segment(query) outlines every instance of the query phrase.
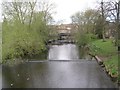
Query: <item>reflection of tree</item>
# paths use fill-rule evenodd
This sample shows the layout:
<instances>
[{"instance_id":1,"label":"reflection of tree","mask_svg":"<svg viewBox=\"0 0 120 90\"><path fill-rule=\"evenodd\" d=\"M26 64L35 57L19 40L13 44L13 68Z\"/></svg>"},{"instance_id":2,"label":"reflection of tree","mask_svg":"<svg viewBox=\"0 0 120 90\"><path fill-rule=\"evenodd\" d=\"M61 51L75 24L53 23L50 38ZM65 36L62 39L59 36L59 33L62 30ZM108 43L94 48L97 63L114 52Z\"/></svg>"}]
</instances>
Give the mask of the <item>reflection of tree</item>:
<instances>
[{"instance_id":1,"label":"reflection of tree","mask_svg":"<svg viewBox=\"0 0 120 90\"><path fill-rule=\"evenodd\" d=\"M13 88L11 87L17 88L15 87L19 88L23 88L27 87L28 82L27 79L28 75L25 73L29 72L27 70L28 66L27 68L25 64L25 66L19 65L21 66L8 67L10 66L3 66L2 69L3 83L3 87L6 88Z\"/></svg>"}]
</instances>

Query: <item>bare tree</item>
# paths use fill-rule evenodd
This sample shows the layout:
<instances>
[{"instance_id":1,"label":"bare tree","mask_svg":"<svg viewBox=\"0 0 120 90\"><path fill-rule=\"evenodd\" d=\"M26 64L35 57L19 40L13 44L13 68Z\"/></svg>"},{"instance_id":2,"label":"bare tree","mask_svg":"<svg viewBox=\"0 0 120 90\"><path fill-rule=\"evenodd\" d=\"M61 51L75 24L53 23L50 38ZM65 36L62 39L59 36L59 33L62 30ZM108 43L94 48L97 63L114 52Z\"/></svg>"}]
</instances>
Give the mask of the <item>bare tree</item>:
<instances>
[{"instance_id":1,"label":"bare tree","mask_svg":"<svg viewBox=\"0 0 120 90\"><path fill-rule=\"evenodd\" d=\"M83 32L96 34L95 33L95 26L97 22L96 21L98 20L100 13L95 10L91 9L89 9L84 12L80 12L82 13L78 12L74 15L72 17L71 15L72 23L78 27L78 31L79 30Z\"/></svg>"},{"instance_id":2,"label":"bare tree","mask_svg":"<svg viewBox=\"0 0 120 90\"><path fill-rule=\"evenodd\" d=\"M33 1L35 2L14 2L16 1L12 2L4 2L2 6L3 6L3 16L8 19L8 18L10 19L15 18L19 20L20 22L24 24L25 22L29 23L29 27L32 22L33 17L34 13L38 13L38 11L41 15L42 13L44 17L44 19L46 22L47 24L52 18L53 10L55 7L56 6L52 3L51 3L44 1L37 2L37 0Z\"/></svg>"},{"instance_id":3,"label":"bare tree","mask_svg":"<svg viewBox=\"0 0 120 90\"><path fill-rule=\"evenodd\" d=\"M51 3L47 1L43 0L40 1L42 2L38 2L39 11L43 13L44 18L45 22L47 22L51 21L52 17L51 18L52 14L57 13L55 12L54 11L55 6L56 7L54 3Z\"/></svg>"},{"instance_id":4,"label":"bare tree","mask_svg":"<svg viewBox=\"0 0 120 90\"><path fill-rule=\"evenodd\" d=\"M30 10L30 7L28 3L30 2L4 2L2 6L3 6L3 13L4 17L6 17L8 19L13 19L14 17L14 19L18 20L23 24L26 22L27 16Z\"/></svg>"},{"instance_id":5,"label":"bare tree","mask_svg":"<svg viewBox=\"0 0 120 90\"><path fill-rule=\"evenodd\" d=\"M118 51L120 56L120 0L117 4L117 27L118 35L117 33L118 39Z\"/></svg>"},{"instance_id":6,"label":"bare tree","mask_svg":"<svg viewBox=\"0 0 120 90\"><path fill-rule=\"evenodd\" d=\"M118 34L117 36L118 28L115 28L116 27L118 27L119 19L120 18L119 15L119 3L120 1L112 0L107 1L103 0L105 1L102 0L101 2L98 10L101 12L102 18L102 20L103 24L102 22L103 30L103 42L105 40L106 28L105 28L109 21L109 25L111 21L113 25L114 24L113 26L116 26L114 27L114 32L116 32L115 38L117 39Z\"/></svg>"},{"instance_id":7,"label":"bare tree","mask_svg":"<svg viewBox=\"0 0 120 90\"><path fill-rule=\"evenodd\" d=\"M30 15L29 24L29 28L31 23L32 23L32 19L34 18L32 18L34 14L35 8L37 1L37 0L34 2L29 2L30 8L31 9L30 11Z\"/></svg>"}]
</instances>

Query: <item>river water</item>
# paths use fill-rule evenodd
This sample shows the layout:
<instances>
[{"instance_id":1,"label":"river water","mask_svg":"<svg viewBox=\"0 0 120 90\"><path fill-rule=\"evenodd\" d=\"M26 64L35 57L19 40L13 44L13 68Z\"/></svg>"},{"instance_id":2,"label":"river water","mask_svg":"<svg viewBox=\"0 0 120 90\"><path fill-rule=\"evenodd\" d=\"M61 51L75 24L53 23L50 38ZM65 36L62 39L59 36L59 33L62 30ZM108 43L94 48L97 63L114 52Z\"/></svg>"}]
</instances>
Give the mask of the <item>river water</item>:
<instances>
[{"instance_id":1,"label":"river water","mask_svg":"<svg viewBox=\"0 0 120 90\"><path fill-rule=\"evenodd\" d=\"M78 60L79 58L79 53L77 48L76 45L72 44L66 44L64 45L56 45L50 46L50 49L48 55L48 59L51 60Z\"/></svg>"},{"instance_id":2,"label":"river water","mask_svg":"<svg viewBox=\"0 0 120 90\"><path fill-rule=\"evenodd\" d=\"M48 55L48 60L40 61L35 61L26 62L26 63L13 66L12 67L3 65L2 68L3 73L2 74L2 87L5 88L114 88L114 84L112 83L110 79L103 71L96 61L86 60L79 60L79 54L77 47L73 44L66 44L64 45L56 45L50 46L49 52Z\"/></svg>"}]
</instances>

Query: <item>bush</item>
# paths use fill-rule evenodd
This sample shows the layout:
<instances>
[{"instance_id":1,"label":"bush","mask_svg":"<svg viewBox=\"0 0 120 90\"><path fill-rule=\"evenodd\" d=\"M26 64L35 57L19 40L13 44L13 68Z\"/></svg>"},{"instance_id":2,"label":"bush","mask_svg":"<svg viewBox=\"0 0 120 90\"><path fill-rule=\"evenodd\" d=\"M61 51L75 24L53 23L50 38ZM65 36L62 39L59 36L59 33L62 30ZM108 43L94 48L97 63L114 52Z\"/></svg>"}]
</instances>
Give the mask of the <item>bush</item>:
<instances>
[{"instance_id":1,"label":"bush","mask_svg":"<svg viewBox=\"0 0 120 90\"><path fill-rule=\"evenodd\" d=\"M84 33L80 33L78 34L77 34L76 38L79 46L86 46L87 45L92 41L96 40L97 38L95 35L90 33L91 34Z\"/></svg>"},{"instance_id":2,"label":"bush","mask_svg":"<svg viewBox=\"0 0 120 90\"><path fill-rule=\"evenodd\" d=\"M12 22L8 21L7 22L3 22L2 26L3 28L3 35L2 52L2 56L3 62L5 62L9 59L12 60L16 58L21 58L27 56L35 55L40 53L46 50L45 43L46 38L47 40L47 33L49 32L46 32L47 30L45 26L45 23L42 21L38 21L42 23L40 23L36 26L32 25L32 28L28 28L30 27L26 24L22 24L18 21L14 20Z\"/></svg>"}]
</instances>

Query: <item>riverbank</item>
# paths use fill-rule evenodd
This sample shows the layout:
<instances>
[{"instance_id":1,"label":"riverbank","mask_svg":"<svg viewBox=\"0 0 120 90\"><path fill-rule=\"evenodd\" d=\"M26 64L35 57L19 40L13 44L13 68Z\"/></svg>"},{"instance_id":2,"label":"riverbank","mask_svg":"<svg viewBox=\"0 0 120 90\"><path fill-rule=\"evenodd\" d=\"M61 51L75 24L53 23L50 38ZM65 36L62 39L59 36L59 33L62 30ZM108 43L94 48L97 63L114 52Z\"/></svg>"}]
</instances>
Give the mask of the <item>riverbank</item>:
<instances>
[{"instance_id":1,"label":"riverbank","mask_svg":"<svg viewBox=\"0 0 120 90\"><path fill-rule=\"evenodd\" d=\"M46 50L40 53L31 55L32 56L28 55L27 55L23 57L11 59L6 60L6 62L1 63L4 65L10 66L14 66L19 64L23 64L29 61L37 61L35 60L40 61L47 60L48 52L48 50Z\"/></svg>"},{"instance_id":2,"label":"riverbank","mask_svg":"<svg viewBox=\"0 0 120 90\"><path fill-rule=\"evenodd\" d=\"M119 84L120 82L120 76L118 74L118 57L117 48L114 44L112 39L107 39L106 42L103 42L102 38L101 40L97 40L92 42L91 45L91 52L93 55L97 55L102 61L103 59L103 64L105 65L105 69L109 76L110 75L112 78L112 79L114 82Z\"/></svg>"}]
</instances>

